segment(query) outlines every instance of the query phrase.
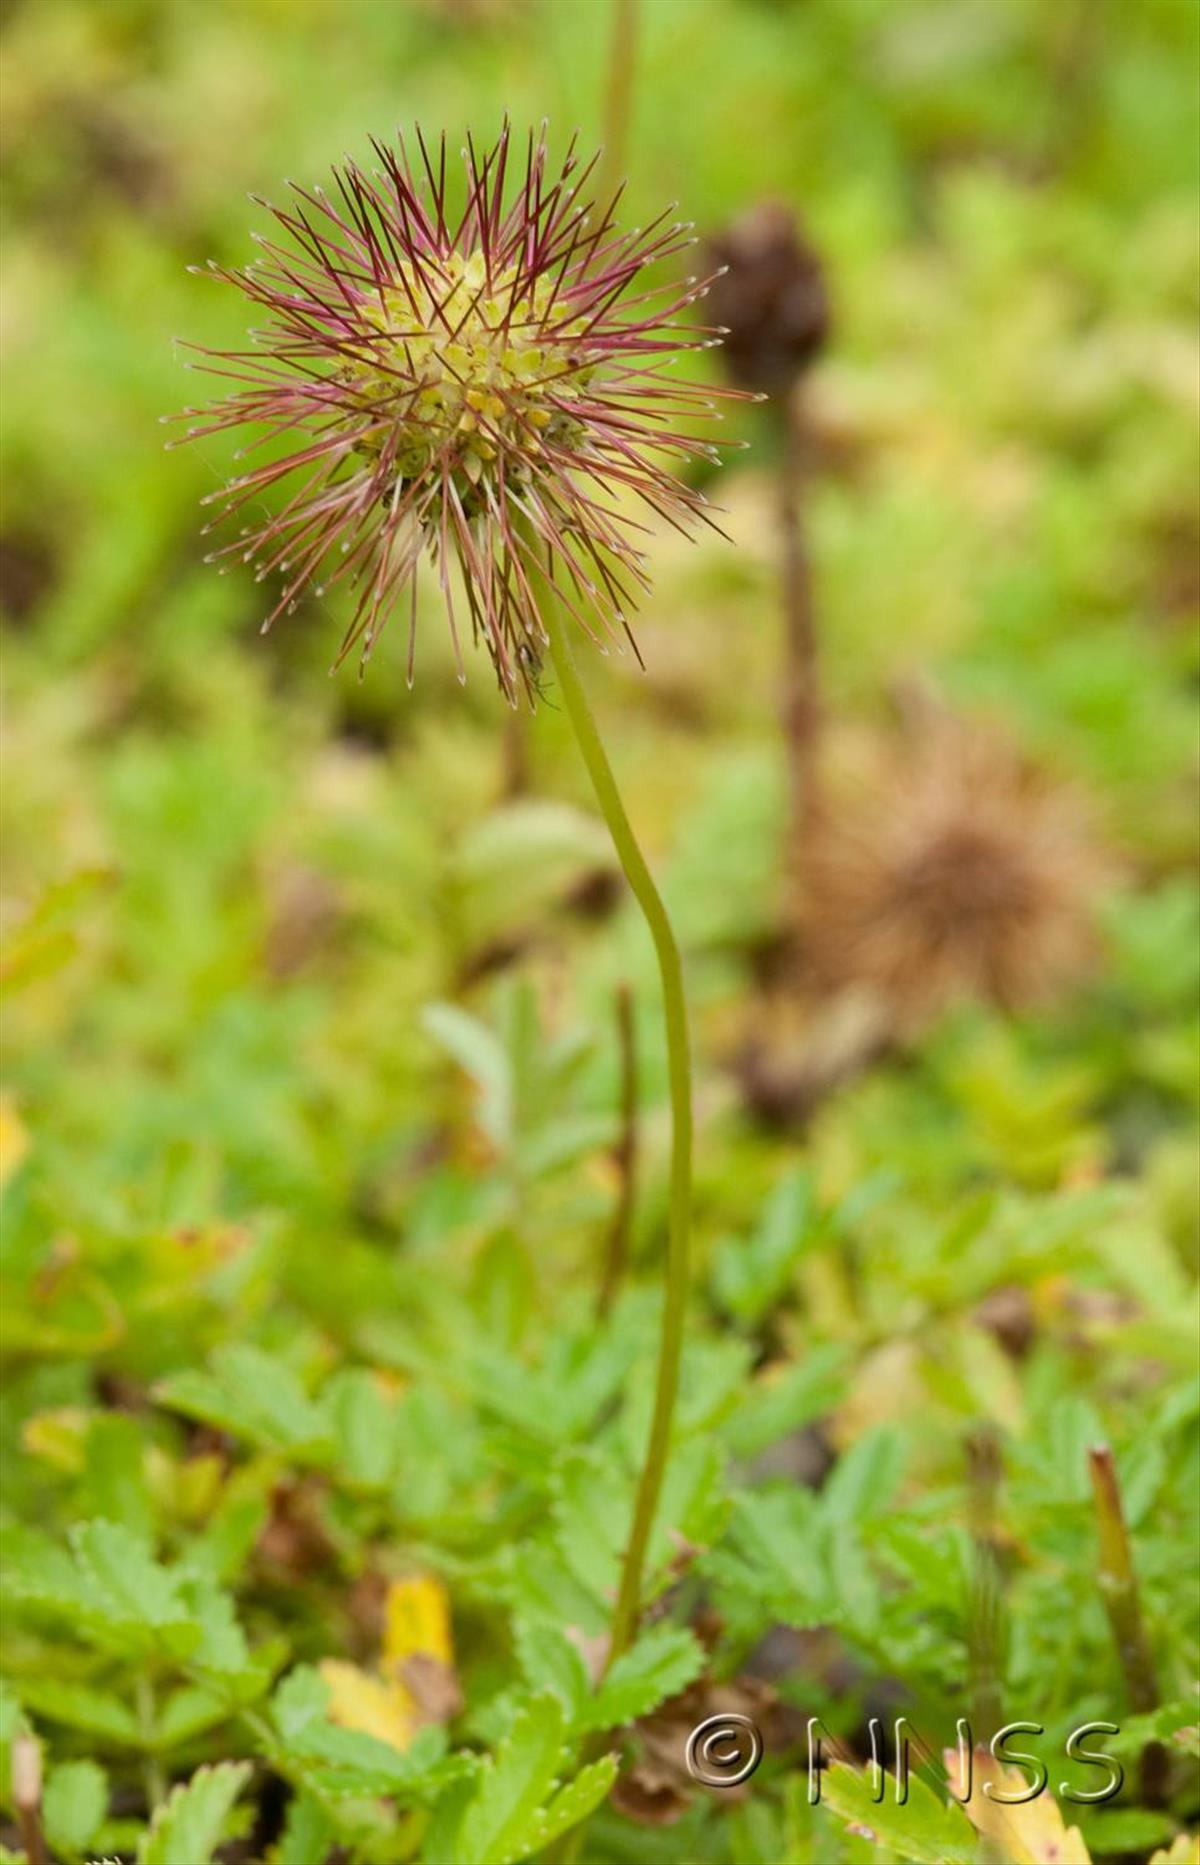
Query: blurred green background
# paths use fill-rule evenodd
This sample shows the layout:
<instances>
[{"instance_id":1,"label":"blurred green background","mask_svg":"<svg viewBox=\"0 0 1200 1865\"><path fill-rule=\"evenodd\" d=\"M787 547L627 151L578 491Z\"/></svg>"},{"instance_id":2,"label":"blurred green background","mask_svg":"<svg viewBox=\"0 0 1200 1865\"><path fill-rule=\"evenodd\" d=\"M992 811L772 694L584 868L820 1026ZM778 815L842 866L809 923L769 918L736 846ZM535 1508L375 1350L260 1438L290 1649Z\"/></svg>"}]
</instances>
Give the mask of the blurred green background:
<instances>
[{"instance_id":1,"label":"blurred green background","mask_svg":"<svg viewBox=\"0 0 1200 1865\"><path fill-rule=\"evenodd\" d=\"M611 10L599 0L96 0L6 0L4 27L3 607L5 1096L0 1134L11 1368L3 1414L9 1512L47 1527L146 1503L46 1454L35 1421L202 1363L220 1342L251 1338L312 1381L346 1359L403 1368L419 1335L430 1371L463 1311L536 1360L547 1332L588 1325L597 1246L613 1201L614 985L635 986L644 1127L635 1246L646 1266L661 1234L667 1131L653 956L626 905L554 694L522 732L528 789L506 797L511 727L482 657L460 689L430 589L410 695L401 630L383 639L365 678L327 672L346 618L314 598L262 640L263 588L204 566L199 501L230 468L221 440L165 453L159 418L197 396L174 339L235 343L245 320L235 296L184 268L250 257L251 190L275 197L400 124L479 137L549 118L552 150L600 139ZM782 1132L758 1121L738 1070L784 901L774 429L757 409L726 424L747 446L711 479L733 541L655 539L655 588L637 628L648 671L589 658L586 673L616 766L681 930L699 1047L698 1299L758 1357L834 1351L842 1445L885 1414L911 1432L910 1478L928 1523L962 1517L961 1433L981 1413L1014 1433L1019 1481L1076 1497L1082 1445L1103 1428L1163 1534L1146 1581L1165 1622L1185 1584L1175 1452L1140 1446L1151 1409L1169 1434L1188 1413L1159 1387L1188 1373L1195 1266L1197 491L1195 8L1187 1L641 0L626 167L634 219L676 198L704 234L766 197L796 210L827 267L834 334L805 391L816 465L805 505L833 749L883 728L913 682L1004 722L1023 748L1084 793L1112 861L1098 974L1038 1016L967 1005ZM1074 1706L1111 1658L1099 1607L1068 1620L1057 1602L1083 1541L1035 1552L1014 1676ZM1043 1347L1019 1370L971 1316L993 1290L1023 1289ZM787 1178L805 1158L828 1221L792 1260ZM467 1563L473 1470L421 1522ZM298 1650L317 1656L334 1607L299 1619ZM512 1223L528 1254L517 1269L488 1252Z\"/></svg>"}]
</instances>

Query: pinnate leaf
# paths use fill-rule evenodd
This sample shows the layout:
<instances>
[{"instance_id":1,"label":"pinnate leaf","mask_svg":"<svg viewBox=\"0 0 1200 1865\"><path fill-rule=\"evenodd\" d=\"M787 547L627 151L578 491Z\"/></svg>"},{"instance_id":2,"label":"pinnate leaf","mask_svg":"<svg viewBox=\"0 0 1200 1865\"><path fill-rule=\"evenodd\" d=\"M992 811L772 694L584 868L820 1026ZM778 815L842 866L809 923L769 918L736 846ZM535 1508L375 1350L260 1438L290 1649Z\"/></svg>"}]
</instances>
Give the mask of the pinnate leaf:
<instances>
[{"instance_id":1,"label":"pinnate leaf","mask_svg":"<svg viewBox=\"0 0 1200 1865\"><path fill-rule=\"evenodd\" d=\"M462 1822L458 1855L479 1865L499 1865L523 1855L524 1840L553 1787L561 1759L564 1724L563 1710L554 1696L534 1697L517 1713L509 1733L496 1752L482 1763L477 1790Z\"/></svg>"},{"instance_id":2,"label":"pinnate leaf","mask_svg":"<svg viewBox=\"0 0 1200 1865\"><path fill-rule=\"evenodd\" d=\"M272 1856L272 1865L324 1865L332 1842L333 1828L330 1818L319 1802L309 1794L300 1793L290 1802L281 1839Z\"/></svg>"},{"instance_id":3,"label":"pinnate leaf","mask_svg":"<svg viewBox=\"0 0 1200 1865\"><path fill-rule=\"evenodd\" d=\"M65 1762L52 1770L46 1783L42 1809L47 1837L53 1850L72 1853L82 1850L95 1835L106 1814L109 1795L107 1779L103 1770L93 1761L80 1760Z\"/></svg>"},{"instance_id":4,"label":"pinnate leaf","mask_svg":"<svg viewBox=\"0 0 1200 1865\"><path fill-rule=\"evenodd\" d=\"M47 1720L116 1744L138 1746L141 1741L141 1731L133 1713L116 1695L80 1683L68 1682L49 1677L21 1679L20 1694L26 1707Z\"/></svg>"},{"instance_id":5,"label":"pinnate leaf","mask_svg":"<svg viewBox=\"0 0 1200 1865\"><path fill-rule=\"evenodd\" d=\"M898 1806L885 1794L877 1804L865 1774L854 1768L835 1762L823 1773L821 1797L850 1826L911 1865L977 1865L978 1843L960 1809L945 1805L917 1775L909 1776L907 1803Z\"/></svg>"},{"instance_id":6,"label":"pinnate leaf","mask_svg":"<svg viewBox=\"0 0 1200 1865\"><path fill-rule=\"evenodd\" d=\"M574 1722L583 1709L589 1693L588 1671L580 1649L557 1624L546 1621L521 1621L515 1629L515 1643L522 1670L532 1689L551 1690L560 1700L570 1720Z\"/></svg>"},{"instance_id":7,"label":"pinnate leaf","mask_svg":"<svg viewBox=\"0 0 1200 1865\"><path fill-rule=\"evenodd\" d=\"M698 1675L704 1664L704 1654L693 1634L685 1628L663 1624L651 1628L613 1664L591 1703L585 1707L580 1724L585 1729L602 1731L644 1716L667 1698L677 1694Z\"/></svg>"},{"instance_id":8,"label":"pinnate leaf","mask_svg":"<svg viewBox=\"0 0 1200 1865\"><path fill-rule=\"evenodd\" d=\"M226 1820L251 1771L251 1764L227 1762L199 1769L188 1782L177 1787L158 1810L138 1850L137 1865L211 1865L213 1853L221 1841Z\"/></svg>"},{"instance_id":9,"label":"pinnate leaf","mask_svg":"<svg viewBox=\"0 0 1200 1865\"><path fill-rule=\"evenodd\" d=\"M250 1345L232 1343L213 1355L211 1373L186 1370L162 1380L155 1391L162 1404L266 1448L288 1452L300 1461L323 1463L331 1459L337 1446L327 1416L309 1396L295 1371L284 1361Z\"/></svg>"},{"instance_id":10,"label":"pinnate leaf","mask_svg":"<svg viewBox=\"0 0 1200 1865\"><path fill-rule=\"evenodd\" d=\"M607 1755L585 1766L540 1809L533 1815L516 1849L509 1851L496 1865L509 1865L509 1861L520 1859L537 1852L588 1817L608 1795L617 1774L616 1756Z\"/></svg>"}]
</instances>

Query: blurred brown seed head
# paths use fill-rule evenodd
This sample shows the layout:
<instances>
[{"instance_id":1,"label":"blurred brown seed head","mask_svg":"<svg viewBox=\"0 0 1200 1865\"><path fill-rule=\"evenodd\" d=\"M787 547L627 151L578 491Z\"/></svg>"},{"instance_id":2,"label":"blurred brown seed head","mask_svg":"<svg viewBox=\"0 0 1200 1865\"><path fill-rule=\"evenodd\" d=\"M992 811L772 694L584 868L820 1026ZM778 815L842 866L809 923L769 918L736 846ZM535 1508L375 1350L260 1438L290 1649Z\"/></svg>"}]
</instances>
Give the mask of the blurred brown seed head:
<instances>
[{"instance_id":1,"label":"blurred brown seed head","mask_svg":"<svg viewBox=\"0 0 1200 1865\"><path fill-rule=\"evenodd\" d=\"M802 235L792 211L780 203L764 201L707 242L711 267L729 267L711 286L707 309L713 323L728 329L723 351L731 375L743 387L776 395L785 393L816 358L828 338L830 319L828 296L821 261Z\"/></svg>"},{"instance_id":2,"label":"blurred brown seed head","mask_svg":"<svg viewBox=\"0 0 1200 1865\"><path fill-rule=\"evenodd\" d=\"M1092 908L1111 867L1093 836L1084 800L1027 759L995 729L935 710L900 744L879 753L858 793L831 804L813 855L805 932L809 961L821 987L867 986L885 1001L896 1030L907 1034L954 1001L973 997L1011 1011L1047 1001L1082 978L1094 955Z\"/></svg>"}]
</instances>

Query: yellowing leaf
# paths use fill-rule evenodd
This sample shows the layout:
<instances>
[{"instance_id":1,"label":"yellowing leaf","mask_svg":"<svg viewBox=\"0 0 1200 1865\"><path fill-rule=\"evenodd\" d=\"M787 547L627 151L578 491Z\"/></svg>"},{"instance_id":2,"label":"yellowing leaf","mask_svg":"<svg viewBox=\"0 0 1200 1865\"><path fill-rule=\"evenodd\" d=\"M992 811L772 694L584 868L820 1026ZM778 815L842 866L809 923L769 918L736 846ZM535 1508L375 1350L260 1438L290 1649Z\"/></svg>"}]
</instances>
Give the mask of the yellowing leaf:
<instances>
[{"instance_id":1,"label":"yellowing leaf","mask_svg":"<svg viewBox=\"0 0 1200 1865\"><path fill-rule=\"evenodd\" d=\"M414 1656L431 1657L450 1668L454 1664L448 1595L442 1584L433 1576L417 1576L391 1582L385 1601L382 1666L392 1676L401 1675L405 1661Z\"/></svg>"},{"instance_id":2,"label":"yellowing leaf","mask_svg":"<svg viewBox=\"0 0 1200 1865\"><path fill-rule=\"evenodd\" d=\"M427 1575L392 1582L385 1599L383 1644L378 1675L345 1661L327 1658L318 1668L330 1692L329 1715L335 1723L376 1737L403 1751L421 1726L443 1721L456 1713L461 1701L454 1670L448 1595L439 1581Z\"/></svg>"},{"instance_id":3,"label":"yellowing leaf","mask_svg":"<svg viewBox=\"0 0 1200 1865\"><path fill-rule=\"evenodd\" d=\"M973 1790L963 1809L979 1834L991 1842L1006 1865L1093 1865L1078 1827L1065 1828L1059 1806L1048 1790L1020 1804L1006 1804L984 1792L1015 1797L1029 1790L1030 1781L1020 1768L1003 1768L986 1749L975 1750ZM953 1784L959 1783L957 1752L948 1749L943 1758Z\"/></svg>"},{"instance_id":4,"label":"yellowing leaf","mask_svg":"<svg viewBox=\"0 0 1200 1865\"><path fill-rule=\"evenodd\" d=\"M36 1456L72 1475L79 1475L85 1467L85 1448L89 1415L80 1408L63 1407L34 1413L26 1419L21 1429L21 1446L31 1455Z\"/></svg>"},{"instance_id":5,"label":"yellowing leaf","mask_svg":"<svg viewBox=\"0 0 1200 1865\"><path fill-rule=\"evenodd\" d=\"M12 1096L0 1094L0 1190L4 1187L23 1161L29 1151L30 1141L28 1130L21 1119Z\"/></svg>"},{"instance_id":6,"label":"yellowing leaf","mask_svg":"<svg viewBox=\"0 0 1200 1865\"><path fill-rule=\"evenodd\" d=\"M328 1712L331 1720L342 1727L370 1735L400 1750L406 1749L417 1730L411 1697L402 1684L377 1677L346 1661L326 1659L319 1666L319 1672L329 1691Z\"/></svg>"},{"instance_id":7,"label":"yellowing leaf","mask_svg":"<svg viewBox=\"0 0 1200 1865\"><path fill-rule=\"evenodd\" d=\"M1189 1835L1184 1833L1177 1836L1169 1849L1165 1848L1157 1850L1151 1857L1150 1865L1200 1865L1200 1835Z\"/></svg>"}]
</instances>

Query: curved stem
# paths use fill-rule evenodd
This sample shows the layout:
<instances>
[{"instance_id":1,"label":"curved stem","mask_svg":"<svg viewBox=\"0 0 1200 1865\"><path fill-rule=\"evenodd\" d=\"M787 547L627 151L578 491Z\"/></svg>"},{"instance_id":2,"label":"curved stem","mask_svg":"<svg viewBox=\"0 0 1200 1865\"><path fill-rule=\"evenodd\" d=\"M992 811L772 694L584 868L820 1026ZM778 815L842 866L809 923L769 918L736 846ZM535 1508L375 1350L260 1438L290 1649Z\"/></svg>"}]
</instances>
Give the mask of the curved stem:
<instances>
[{"instance_id":1,"label":"curved stem","mask_svg":"<svg viewBox=\"0 0 1200 1865\"><path fill-rule=\"evenodd\" d=\"M638 1620L642 1580L651 1531L665 1473L682 1351L689 1268L689 1233L691 1190L692 1117L689 1043L680 954L667 912L636 840L579 677L559 606L548 588L542 618L565 708L626 878L647 922L655 947L662 982L673 1125L665 1299L652 1421L646 1457L637 1488L632 1526L621 1575L608 1658L609 1665L631 1644Z\"/></svg>"},{"instance_id":2,"label":"curved stem","mask_svg":"<svg viewBox=\"0 0 1200 1865\"><path fill-rule=\"evenodd\" d=\"M620 1132L612 1155L619 1177L617 1201L608 1238L596 1308L597 1320L604 1321L610 1313L624 1277L628 1261L634 1213L637 1140L637 1072L633 997L628 982L621 982L615 994L616 1021L620 1052L621 1090Z\"/></svg>"},{"instance_id":3,"label":"curved stem","mask_svg":"<svg viewBox=\"0 0 1200 1865\"><path fill-rule=\"evenodd\" d=\"M806 472L805 441L797 389L783 399L781 415L781 460L779 476L779 516L782 551L782 588L785 629L782 714L788 782L788 870L802 897L810 882L808 864L820 812L819 736L821 717L817 635L810 564L805 535L804 510Z\"/></svg>"}]
</instances>

